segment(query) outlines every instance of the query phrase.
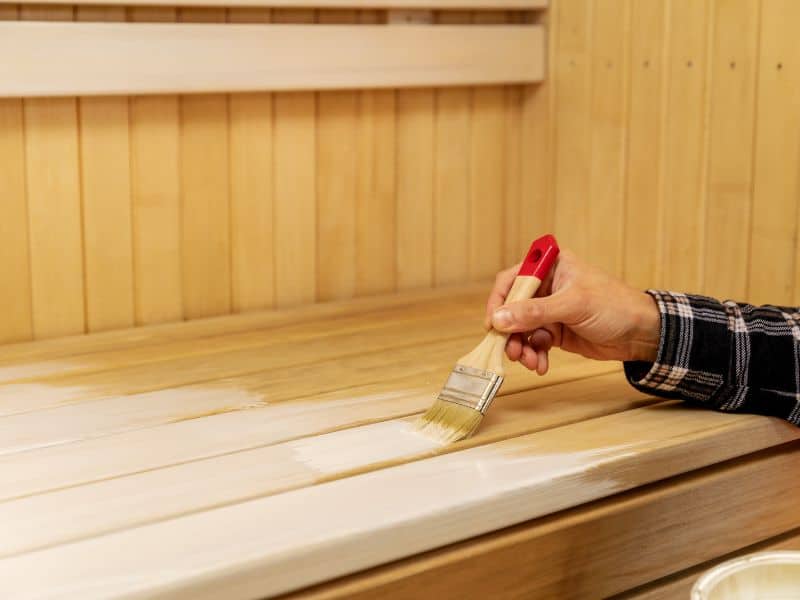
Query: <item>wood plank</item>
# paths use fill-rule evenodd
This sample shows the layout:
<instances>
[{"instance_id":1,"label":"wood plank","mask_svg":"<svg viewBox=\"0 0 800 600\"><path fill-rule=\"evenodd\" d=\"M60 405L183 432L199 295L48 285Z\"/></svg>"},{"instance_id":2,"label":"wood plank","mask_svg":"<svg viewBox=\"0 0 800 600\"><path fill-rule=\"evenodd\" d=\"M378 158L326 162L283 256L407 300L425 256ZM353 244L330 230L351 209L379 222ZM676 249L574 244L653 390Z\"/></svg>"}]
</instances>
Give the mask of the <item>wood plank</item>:
<instances>
[{"instance_id":1,"label":"wood plank","mask_svg":"<svg viewBox=\"0 0 800 600\"><path fill-rule=\"evenodd\" d=\"M380 294L394 291L396 283L396 245L395 216L397 208L395 197L395 154L396 142L395 109L395 91L362 91L359 97L359 114L356 133L357 153L356 224L356 272L355 291L357 295Z\"/></svg>"},{"instance_id":2,"label":"wood plank","mask_svg":"<svg viewBox=\"0 0 800 600\"><path fill-rule=\"evenodd\" d=\"M471 107L469 190L470 199L468 276L473 280L484 279L492 276L504 266L505 209L504 205L506 153L506 90L502 87L479 87L472 90ZM503 13L476 13L473 23L493 24L497 26L506 19Z\"/></svg>"},{"instance_id":3,"label":"wood plank","mask_svg":"<svg viewBox=\"0 0 800 600\"><path fill-rule=\"evenodd\" d=\"M307 93L275 94L274 101L274 152L275 247L281 249L281 254L275 256L276 305L280 307L295 304L309 303L316 299L317 248L316 243L317 219L316 210L316 145L317 141L316 99L314 94ZM274 10L273 21L277 23L313 23L315 19L314 11L300 10Z\"/></svg>"},{"instance_id":4,"label":"wood plank","mask_svg":"<svg viewBox=\"0 0 800 600\"><path fill-rule=\"evenodd\" d=\"M434 153L434 96L432 90L402 90L397 92L396 169L396 203L402 209L397 211L396 224L397 288L401 290L432 286L433 280L433 207L434 179L433 175Z\"/></svg>"},{"instance_id":5,"label":"wood plank","mask_svg":"<svg viewBox=\"0 0 800 600\"><path fill-rule=\"evenodd\" d=\"M358 116L358 93L353 91L320 92L317 97L317 260L317 299L322 300L345 299L353 296L355 292L356 268L356 200L357 170L356 124ZM333 11L320 14L318 22L328 24L354 23L357 19L355 11Z\"/></svg>"},{"instance_id":6,"label":"wood plank","mask_svg":"<svg viewBox=\"0 0 800 600\"><path fill-rule=\"evenodd\" d=\"M154 343L122 344L94 352L77 353L50 358L44 356L1 363L0 382L31 382L44 383L47 379L69 375L83 374L164 361L176 358L194 357L200 360L232 350L261 347L265 344L281 344L292 340L296 343L325 338L329 333L335 335L360 331L366 333L389 322L402 323L457 318L473 323L474 331L478 336L481 295L459 301L454 299L431 306L370 310L349 314L334 314L335 320L328 324L311 313L293 323L289 321L269 323L266 327L254 321L252 328L228 333L213 330L191 337L164 338ZM319 333L323 326L326 333ZM204 323L198 323L200 331Z\"/></svg>"},{"instance_id":7,"label":"wood plank","mask_svg":"<svg viewBox=\"0 0 800 600\"><path fill-rule=\"evenodd\" d=\"M554 197L555 201L554 228L562 245L571 249L580 255L588 256L589 214L588 201L590 194L589 168L590 162L590 138L591 68L593 5L589 0L568 0L560 2L558 13L558 23L552 27L558 29L556 53L557 63L552 75L557 101L554 105L557 137L555 147Z\"/></svg>"},{"instance_id":8,"label":"wood plank","mask_svg":"<svg viewBox=\"0 0 800 600\"><path fill-rule=\"evenodd\" d=\"M104 431L72 428L70 432L60 431L53 441L59 442L0 457L0 498L7 500L121 476L262 447L348 428L417 414L427 409L452 365L452 354L460 340L425 348L427 360L424 367L409 367L407 363L389 364L382 368L382 377L375 383L366 383L363 376L343 382L333 391L317 392L313 398L299 397L259 408L215 413L211 410L196 418L154 424L166 405L174 413L187 411L187 398L208 402L214 401L212 388L177 390L175 395L162 394L147 406L147 400L127 415L127 429L106 436L113 422L94 411L94 426L100 425ZM640 405L640 398L629 404L630 394L623 394L608 403L598 401L594 393L585 395L586 390L606 389L605 384L618 386L621 380L618 374L602 380L596 378L619 370L613 365L564 358L556 361L547 379L538 378L522 369L515 369L499 396L523 393L519 398L498 400L496 405L517 425L534 426L539 429L602 415ZM587 379L586 384L573 384L569 402L555 402L549 392L539 393L538 409L521 421L516 407L535 400L531 389ZM507 419L493 416L483 424L486 435L506 431ZM217 407L230 407L231 393L220 388L216 395ZM264 396L256 391L248 393L254 403ZM142 447L159 448L159 452L141 452Z\"/></svg>"},{"instance_id":9,"label":"wood plank","mask_svg":"<svg viewBox=\"0 0 800 600\"><path fill-rule=\"evenodd\" d=\"M523 434L555 427L565 422L591 418L634 408L647 402L616 375L613 380L606 378L606 386L587 382L548 389L549 402L556 402L555 410L544 407L536 415L524 410L535 396L530 394L504 398L508 413L493 411L492 419L479 436L457 446L441 446L437 441L413 434L411 430L415 416L348 428L321 435L306 430L299 439L155 470L50 492L0 504L0 519L14 524L0 544L0 558L45 547L242 501L252 498L274 495L338 478L347 473L364 472L477 446L489 444ZM409 412L419 412L425 409L433 394L423 393ZM378 435L394 441L375 448L372 442ZM362 424L364 419L354 410L351 416ZM182 482L178 491L168 482ZM207 489L209 480L215 480L214 490Z\"/></svg>"},{"instance_id":10,"label":"wood plank","mask_svg":"<svg viewBox=\"0 0 800 600\"><path fill-rule=\"evenodd\" d=\"M522 196L522 160L523 106L524 88L520 86L506 88L506 98L504 132L505 130L505 164L503 177L504 185L504 212L502 265L507 266L519 262L525 253L524 246L535 238L525 241L530 235L527 229L521 228L521 217L531 200Z\"/></svg>"},{"instance_id":11,"label":"wood plank","mask_svg":"<svg viewBox=\"0 0 800 600\"><path fill-rule=\"evenodd\" d=\"M75 99L24 99L24 116L26 155L26 184L28 203L33 322L34 337L39 338L73 334L84 332L84 290L79 172L78 120ZM59 298L55 305L52 298Z\"/></svg>"},{"instance_id":12,"label":"wood plank","mask_svg":"<svg viewBox=\"0 0 800 600\"><path fill-rule=\"evenodd\" d=\"M548 29L548 73L553 74L538 84L526 85L522 87L520 168L521 204L519 210L518 256L523 255L532 240L546 233L555 231L555 200L557 157L556 143L557 137L556 100L557 86L555 80L557 69L561 59L559 53L559 23L560 5L556 4L546 13L540 16L539 22L544 24L553 23ZM563 235L559 229L559 239ZM513 258L512 263L520 259Z\"/></svg>"},{"instance_id":13,"label":"wood plank","mask_svg":"<svg viewBox=\"0 0 800 600\"><path fill-rule=\"evenodd\" d=\"M710 144L706 230L704 292L715 297L746 299L749 250L750 213L752 208L754 124L755 114L755 85L757 80L759 29L752 24L759 22L760 3L741 3L726 1L715 2L715 32L712 59L713 78L711 93L712 110L709 125Z\"/></svg>"},{"instance_id":14,"label":"wood plank","mask_svg":"<svg viewBox=\"0 0 800 600\"><path fill-rule=\"evenodd\" d=\"M598 9L593 12L592 49L590 68L592 73L589 181L590 191L588 210L588 256L590 261L617 276L621 276L622 268L624 213L624 184L623 175L627 154L626 126L628 114L627 74L628 66L628 40L630 28L630 1L624 0L616 11Z\"/></svg>"},{"instance_id":15,"label":"wood plank","mask_svg":"<svg viewBox=\"0 0 800 600\"><path fill-rule=\"evenodd\" d=\"M429 9L433 8L452 9L489 9L532 10L546 8L549 0L226 0L225 6L269 6L279 8L316 8L339 9L388 8L418 8ZM69 4L76 5L87 3L92 4L97 0L22 0L17 4L26 5ZM221 6L220 0L174 0L170 3L175 6ZM106 5L120 4L128 6L151 5L154 0L105 0Z\"/></svg>"},{"instance_id":16,"label":"wood plank","mask_svg":"<svg viewBox=\"0 0 800 600\"><path fill-rule=\"evenodd\" d=\"M0 238L3 242L3 251L0 255L0 277L6 291L0 297L0 313L3 317L0 321L0 344L28 340L33 337L32 316L31 279L28 232L28 213L25 174L25 147L23 121L23 106L21 100L0 100L0 179L3 183L3 200L0 204Z\"/></svg>"},{"instance_id":17,"label":"wood plank","mask_svg":"<svg viewBox=\"0 0 800 600\"><path fill-rule=\"evenodd\" d=\"M705 238L705 179L707 159L708 108L710 95L709 68L710 62L708 50L712 35L711 5L710 1L674 0L671 6L669 18L669 54L667 58L668 80L667 116L664 131L664 187L663 196L669 204L669 209L664 211L664 257L662 285L668 288L696 292L702 291Z\"/></svg>"},{"instance_id":18,"label":"wood plank","mask_svg":"<svg viewBox=\"0 0 800 600\"><path fill-rule=\"evenodd\" d=\"M800 115L793 109L800 101L800 55L790 28L791 22L800 16L800 7L795 2L764 2L762 12L757 91L756 142L754 153L754 182L747 296L749 301L760 304L792 305L796 273L797 210L799 193L797 164L800 159L800 147L791 141L800 138Z\"/></svg>"},{"instance_id":19,"label":"wood plank","mask_svg":"<svg viewBox=\"0 0 800 600\"><path fill-rule=\"evenodd\" d=\"M731 554L690 569L680 574L653 583L616 597L615 600L666 600L689 597L692 587L703 572L726 560L755 552L782 550L800 550L800 534L796 533L775 537L765 542L753 545Z\"/></svg>"},{"instance_id":20,"label":"wood plank","mask_svg":"<svg viewBox=\"0 0 800 600\"><path fill-rule=\"evenodd\" d=\"M9 590L68 590L76 597L86 593L88 584L106 596L124 593L190 595L197 598L270 596L533 519L684 472L799 438L800 432L790 424L767 418L688 410L666 403L431 458L247 501L9 558L0 562L0 575ZM419 443L419 434L408 431L407 425L392 432L380 431L364 440L374 448ZM754 489L764 489L767 481L795 487L793 479L773 476L797 460L791 453L777 469L760 470L769 476ZM323 472L336 468L326 456L297 455L305 468ZM797 517L787 504L784 518L795 521ZM775 514L767 502L761 502L766 514ZM330 518L330 507L337 507L335 520ZM793 493L780 494L788 503ZM34 571L42 575L34 579L27 574Z\"/></svg>"},{"instance_id":21,"label":"wood plank","mask_svg":"<svg viewBox=\"0 0 800 600\"><path fill-rule=\"evenodd\" d=\"M229 98L231 189L231 231L232 309L237 312L274 306L275 298L274 266L275 260L273 210L273 145L272 96L268 94L234 94Z\"/></svg>"},{"instance_id":22,"label":"wood plank","mask_svg":"<svg viewBox=\"0 0 800 600\"><path fill-rule=\"evenodd\" d=\"M106 370L40 377L35 379L0 386L0 415L27 412L50 406L149 391L225 378L233 385L232 377L266 370L306 364L350 354L359 355L378 350L406 346L415 340L420 343L469 335L472 343L462 347L454 356L460 356L474 346L479 325L476 319L465 320L461 314L434 318L399 319L394 322L374 322L370 328L354 327L338 331L328 342L329 347L316 349L312 354L307 347L312 340L316 342L329 337L319 331L281 332L281 338L266 335L259 345L257 336L250 344L234 344L231 349L202 356L187 354L158 361L128 364L124 359L115 365L111 360Z\"/></svg>"},{"instance_id":23,"label":"wood plank","mask_svg":"<svg viewBox=\"0 0 800 600\"><path fill-rule=\"evenodd\" d=\"M520 25L467 27L411 25L387 28L380 25L332 25L324 27L242 24L235 27L221 23L187 25L92 23L71 24L51 23L1 22L0 27L0 53L10 57L0 69L0 96L35 96L272 91L482 84L540 81L543 77L543 32L540 27ZM43 46L62 56L58 65L40 59ZM104 53L90 52L101 45ZM479 54L471 50L476 47L483 49Z\"/></svg>"},{"instance_id":24,"label":"wood plank","mask_svg":"<svg viewBox=\"0 0 800 600\"><path fill-rule=\"evenodd\" d=\"M469 277L470 237L470 139L472 89L464 87L449 88L435 91L435 130L434 215L433 256L434 284L438 286L467 281ZM464 11L447 11L438 14L436 19L439 24L460 24L473 22L471 13Z\"/></svg>"},{"instance_id":25,"label":"wood plank","mask_svg":"<svg viewBox=\"0 0 800 600\"><path fill-rule=\"evenodd\" d=\"M626 156L623 265L623 276L628 283L642 289L659 285L663 260L662 251L663 181L662 177L663 125L666 117L665 102L668 93L665 88L666 74L666 20L668 4L663 2L633 2L630 33L631 41L629 68L630 74L629 107L627 124L628 146Z\"/></svg>"},{"instance_id":26,"label":"wood plank","mask_svg":"<svg viewBox=\"0 0 800 600\"><path fill-rule=\"evenodd\" d=\"M717 555L793 526L797 517L790 504L797 487L796 482L785 482L780 470L798 457L797 445L788 449L703 470L583 507L505 530L324 585L283 598L314 600L391 598L410 599L422 588L433 597L483 598L559 598L606 597L632 584L649 580L683 565ZM615 600L675 600L689 597L689 591L700 572L696 572L682 583L661 592L614 596ZM779 547L798 548L799 537L775 545Z\"/></svg>"},{"instance_id":27,"label":"wood plank","mask_svg":"<svg viewBox=\"0 0 800 600\"><path fill-rule=\"evenodd\" d=\"M86 325L89 332L133 326L134 312L131 185L130 172L129 112L127 98L97 97L79 99L80 131L80 175L81 179L86 307Z\"/></svg>"},{"instance_id":28,"label":"wood plank","mask_svg":"<svg viewBox=\"0 0 800 600\"><path fill-rule=\"evenodd\" d=\"M484 303L488 281L440 290L425 289L408 292L351 300L346 302L321 304L310 306L219 317L197 321L161 324L133 329L105 332L84 336L71 336L49 340L0 346L0 361L4 366L21 365L37 361L64 358L77 354L85 354L157 345L176 340L193 340L291 324L300 320L331 319L343 316L393 309L434 301L444 301L449 298L456 302L474 302L477 307Z\"/></svg>"},{"instance_id":29,"label":"wood plank","mask_svg":"<svg viewBox=\"0 0 800 600\"><path fill-rule=\"evenodd\" d=\"M181 243L182 284L184 316L189 319L230 313L231 307L230 173L229 164L228 99L224 95L182 96L180 100L181 122L180 144L181 168ZM225 9L192 8L179 10L179 20L184 23L210 23L225 21Z\"/></svg>"},{"instance_id":30,"label":"wood plank","mask_svg":"<svg viewBox=\"0 0 800 600\"><path fill-rule=\"evenodd\" d=\"M130 98L131 174L134 278L135 284L135 321L138 326L182 319L183 315L183 301L180 238L180 114L179 101L175 95Z\"/></svg>"}]
</instances>

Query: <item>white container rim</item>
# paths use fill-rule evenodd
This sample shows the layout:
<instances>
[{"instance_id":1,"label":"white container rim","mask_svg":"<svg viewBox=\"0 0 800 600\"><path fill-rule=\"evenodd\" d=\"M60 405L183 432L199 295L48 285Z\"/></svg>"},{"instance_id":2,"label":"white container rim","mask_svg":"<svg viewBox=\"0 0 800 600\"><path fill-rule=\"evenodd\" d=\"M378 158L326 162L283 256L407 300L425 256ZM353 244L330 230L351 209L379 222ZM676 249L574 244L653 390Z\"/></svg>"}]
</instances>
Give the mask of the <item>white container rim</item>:
<instances>
[{"instance_id":1,"label":"white container rim","mask_svg":"<svg viewBox=\"0 0 800 600\"><path fill-rule=\"evenodd\" d=\"M691 600L706 600L708 593L720 582L732 574L753 567L764 565L770 565L785 564L789 565L800 564L800 551L767 551L748 555L727 561L708 571L699 578L692 588Z\"/></svg>"}]
</instances>

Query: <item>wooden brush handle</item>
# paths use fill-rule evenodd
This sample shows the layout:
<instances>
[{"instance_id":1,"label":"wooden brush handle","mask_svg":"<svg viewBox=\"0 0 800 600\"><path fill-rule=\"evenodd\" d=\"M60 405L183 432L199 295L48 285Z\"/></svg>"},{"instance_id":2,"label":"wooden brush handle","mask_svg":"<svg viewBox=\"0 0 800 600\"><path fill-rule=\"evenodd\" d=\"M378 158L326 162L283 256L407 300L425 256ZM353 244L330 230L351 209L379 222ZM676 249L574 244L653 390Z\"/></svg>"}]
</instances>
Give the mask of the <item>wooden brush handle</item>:
<instances>
[{"instance_id":1,"label":"wooden brush handle","mask_svg":"<svg viewBox=\"0 0 800 600\"><path fill-rule=\"evenodd\" d=\"M517 275L506 298L506 303L528 299L534 296L542 282L547 276L559 253L559 248L555 238L548 234L539 238L533 242L521 265ZM492 329L487 334L483 341L471 352L459 360L459 364L487 370L499 375L503 375L503 357L506 344L510 334L498 332Z\"/></svg>"}]
</instances>

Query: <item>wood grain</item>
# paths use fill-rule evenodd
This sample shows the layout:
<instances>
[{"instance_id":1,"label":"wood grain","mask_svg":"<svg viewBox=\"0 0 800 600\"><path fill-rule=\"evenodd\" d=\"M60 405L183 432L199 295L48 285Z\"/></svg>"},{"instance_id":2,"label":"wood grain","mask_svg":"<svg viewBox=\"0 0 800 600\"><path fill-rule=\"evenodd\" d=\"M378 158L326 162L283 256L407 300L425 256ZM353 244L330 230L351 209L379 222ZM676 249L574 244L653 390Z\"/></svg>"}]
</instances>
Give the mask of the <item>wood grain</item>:
<instances>
[{"instance_id":1,"label":"wood grain","mask_svg":"<svg viewBox=\"0 0 800 600\"><path fill-rule=\"evenodd\" d=\"M633 2L631 6L630 49L629 69L630 73L629 104L627 127L627 142L624 221L623 275L626 281L639 288L659 286L664 258L662 254L663 210L662 146L664 121L666 117L665 93L667 2Z\"/></svg>"},{"instance_id":2,"label":"wood grain","mask_svg":"<svg viewBox=\"0 0 800 600\"><path fill-rule=\"evenodd\" d=\"M41 96L270 91L411 87L441 85L496 84L540 81L543 77L543 30L537 26L477 27L450 26L433 29L422 24L388 28L377 25L350 25L315 27L241 24L236 27L224 26L224 9L198 8L192 14L203 12L210 20L204 25L129 25L121 23L84 23L68 26L57 23L0 22L0 52L14 58L3 63L0 82L0 96ZM58 52L68 69L39 59L44 44L53 52ZM100 45L104 48L103 54L85 50ZM482 52L475 54L468 49L481 46ZM170 61L160 60L165 53L171 57Z\"/></svg>"},{"instance_id":3,"label":"wood grain","mask_svg":"<svg viewBox=\"0 0 800 600\"><path fill-rule=\"evenodd\" d=\"M669 20L669 35L667 116L664 132L664 244L663 285L668 288L695 292L703 290L706 205L706 169L708 154L708 113L710 109L710 61L708 49L713 33L713 18L710 1L676 0L671 5Z\"/></svg>"},{"instance_id":4,"label":"wood grain","mask_svg":"<svg viewBox=\"0 0 800 600\"><path fill-rule=\"evenodd\" d=\"M31 339L33 335L31 308L31 292L28 223L25 172L25 149L22 100L1 100L0 105L0 178L3 182L3 200L0 204L0 238L3 242L3 251L0 255L0 278L6 290L0 297L0 314L4 315L0 322L0 343L18 342Z\"/></svg>"},{"instance_id":5,"label":"wood grain","mask_svg":"<svg viewBox=\"0 0 800 600\"><path fill-rule=\"evenodd\" d=\"M3 560L0 571L9 590L68 588L79 594L86 581L109 596L132 591L131 581L149 593L191 594L197 598L213 597L222 590L230 597L274 594L539 517L640 485L798 438L799 433L791 425L766 419L681 410L669 405L635 410L395 467L374 471L114 533ZM770 484L794 486L793 480L769 475L784 471L796 458L791 454L773 469L753 469L738 481L753 481L756 473L762 474L754 489L763 492ZM419 443L417 435L401 428L380 432L379 438L390 446ZM752 521L775 529L798 525L788 504L778 522ZM306 455L303 467L323 471L331 462ZM34 568L43 574L34 581L24 575ZM335 520L329 519L329 506L341 507ZM755 503L770 515L776 514L764 501ZM520 477L519 469L530 471L539 472L535 477ZM722 491L717 497L745 498ZM777 494L788 503L792 491ZM185 551L185 539L192 539L191 552ZM473 478L480 477L485 485L476 488ZM146 580L130 575L150 573ZM414 485L422 479L429 485ZM686 501L695 501L690 491ZM379 439L368 436L368 444Z\"/></svg>"},{"instance_id":6,"label":"wood grain","mask_svg":"<svg viewBox=\"0 0 800 600\"><path fill-rule=\"evenodd\" d=\"M747 297L751 302L790 305L793 301L797 266L795 252L797 244L797 199L799 194L797 165L800 160L800 146L792 141L800 136L800 118L792 108L800 99L800 53L789 30L791 22L800 15L800 6L789 2L769 2L762 5L762 13L758 75L754 183Z\"/></svg>"},{"instance_id":7,"label":"wood grain","mask_svg":"<svg viewBox=\"0 0 800 600\"><path fill-rule=\"evenodd\" d=\"M556 51L557 61L552 83L556 88L555 118L558 138L555 149L554 195L555 201L554 227L560 242L580 255L588 255L589 211L590 182L589 177L590 138L591 68L593 3L588 0L568 0L560 3L557 22L558 34Z\"/></svg>"},{"instance_id":8,"label":"wood grain","mask_svg":"<svg viewBox=\"0 0 800 600\"><path fill-rule=\"evenodd\" d=\"M433 285L433 210L434 178L433 174L434 146L434 96L432 90L402 90L397 93L396 168L396 196L398 205L404 208L397 213L396 229L397 251L397 289L401 290Z\"/></svg>"},{"instance_id":9,"label":"wood grain","mask_svg":"<svg viewBox=\"0 0 800 600\"><path fill-rule=\"evenodd\" d=\"M541 519L344 579L283 598L313 600L391 598L416 598L420 588L440 598L556 598L606 597L653 578L749 544L794 526L797 520L790 507L797 483L784 482L779 471L798 458L797 444L789 448L755 458L710 468L548 518ZM687 597L698 572L684 580L660 590L620 596L618 600L662 600ZM798 548L798 537L776 546ZM662 534L665 527L671 528L669 537ZM722 511L726 519L717 518Z\"/></svg>"},{"instance_id":10,"label":"wood grain","mask_svg":"<svg viewBox=\"0 0 800 600\"><path fill-rule=\"evenodd\" d=\"M548 4L548 0L358 0L227 0L226 5L239 7L258 6L273 6L277 8L318 8L341 9L368 8L406 8L481 9L498 9L531 10L545 8ZM25 5L68 4L83 4L84 0L22 0L19 4ZM219 0L173 0L172 5L177 6L187 5L194 6L210 5L214 7L219 6ZM152 0L106 0L106 4L143 5L150 5Z\"/></svg>"},{"instance_id":11,"label":"wood grain","mask_svg":"<svg viewBox=\"0 0 800 600\"><path fill-rule=\"evenodd\" d=\"M317 98L318 137L317 142L317 167L318 171L317 204L317 297L321 300L345 299L354 296L356 280L356 213L357 159L356 130L358 115L358 96L355 91L321 92ZM320 23L345 23L356 21L356 11L338 11L331 14L320 15Z\"/></svg>"},{"instance_id":12,"label":"wood grain","mask_svg":"<svg viewBox=\"0 0 800 600\"><path fill-rule=\"evenodd\" d=\"M710 58L714 72L711 90L711 101L714 106L709 122L710 150L709 158L705 256L705 291L714 296L737 299L746 297L748 271L740 266L747 263L750 248L749 237L753 182L753 154L755 111L755 83L758 71L758 55L759 29L753 26L760 18L760 3L741 4L727 1L715 2L715 27L713 53Z\"/></svg>"},{"instance_id":13,"label":"wood grain","mask_svg":"<svg viewBox=\"0 0 800 600\"><path fill-rule=\"evenodd\" d=\"M623 175L627 152L627 140L625 126L628 116L627 72L629 51L626 41L629 36L631 3L626 0L619 3L618 11L603 10L599 6L593 11L591 68L592 76L590 110L590 151L589 176L590 198L587 217L589 226L587 255L591 261L617 276L621 276L624 227L624 203Z\"/></svg>"}]
</instances>

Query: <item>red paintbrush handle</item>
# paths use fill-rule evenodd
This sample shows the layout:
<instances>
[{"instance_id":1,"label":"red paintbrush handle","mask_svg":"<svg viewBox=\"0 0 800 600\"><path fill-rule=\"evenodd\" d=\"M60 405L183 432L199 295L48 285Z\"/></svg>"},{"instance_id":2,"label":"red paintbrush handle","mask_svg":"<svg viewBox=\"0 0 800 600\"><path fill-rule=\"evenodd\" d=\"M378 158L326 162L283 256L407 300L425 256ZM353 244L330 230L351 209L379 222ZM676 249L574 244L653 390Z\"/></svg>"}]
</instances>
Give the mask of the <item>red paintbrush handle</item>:
<instances>
[{"instance_id":1,"label":"red paintbrush handle","mask_svg":"<svg viewBox=\"0 0 800 600\"><path fill-rule=\"evenodd\" d=\"M518 272L518 276L534 276L540 280L544 280L553 264L559 253L559 248L556 239L551 234L547 234L533 241L525 258L522 263Z\"/></svg>"}]
</instances>

